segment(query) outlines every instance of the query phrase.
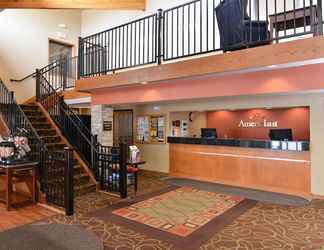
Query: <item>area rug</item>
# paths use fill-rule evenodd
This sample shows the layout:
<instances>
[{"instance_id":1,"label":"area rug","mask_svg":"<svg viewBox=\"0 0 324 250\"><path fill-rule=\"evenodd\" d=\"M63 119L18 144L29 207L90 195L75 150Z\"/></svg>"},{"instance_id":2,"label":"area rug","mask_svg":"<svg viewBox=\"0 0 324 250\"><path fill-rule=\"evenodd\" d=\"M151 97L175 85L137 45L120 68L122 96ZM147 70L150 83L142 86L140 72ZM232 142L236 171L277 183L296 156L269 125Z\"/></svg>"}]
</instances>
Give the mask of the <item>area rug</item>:
<instances>
[{"instance_id":1,"label":"area rug","mask_svg":"<svg viewBox=\"0 0 324 250\"><path fill-rule=\"evenodd\" d=\"M0 250L71 250L104 250L103 244L95 234L81 227L74 225L52 224L48 224L42 225L35 224L33 225L28 225L24 226L0 233Z\"/></svg>"},{"instance_id":2,"label":"area rug","mask_svg":"<svg viewBox=\"0 0 324 250\"><path fill-rule=\"evenodd\" d=\"M127 228L135 231L171 244L177 249L196 249L222 229L256 204L256 201L249 200L234 196L211 192L197 189L190 187L169 187L161 191L138 197L130 201L122 202L116 204L109 208L94 212L92 215L99 218Z\"/></svg>"}]
</instances>

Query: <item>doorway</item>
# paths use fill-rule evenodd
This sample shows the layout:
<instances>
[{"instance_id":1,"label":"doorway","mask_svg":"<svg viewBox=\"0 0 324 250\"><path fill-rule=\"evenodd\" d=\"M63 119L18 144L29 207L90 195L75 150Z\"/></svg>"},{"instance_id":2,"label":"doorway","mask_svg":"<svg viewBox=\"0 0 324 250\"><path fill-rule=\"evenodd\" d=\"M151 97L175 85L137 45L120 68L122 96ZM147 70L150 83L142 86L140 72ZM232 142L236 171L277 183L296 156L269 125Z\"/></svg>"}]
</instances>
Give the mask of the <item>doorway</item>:
<instances>
[{"instance_id":1,"label":"doorway","mask_svg":"<svg viewBox=\"0 0 324 250\"><path fill-rule=\"evenodd\" d=\"M114 117L114 138L113 136L114 145L117 146L121 143L125 143L128 145L133 145L133 110L115 110L113 115Z\"/></svg>"},{"instance_id":2,"label":"doorway","mask_svg":"<svg viewBox=\"0 0 324 250\"><path fill-rule=\"evenodd\" d=\"M75 82L77 78L77 58L73 57L74 51L74 45L68 43L57 41L58 40L49 39L49 64L55 63L57 70L55 70L53 82L59 82L58 86L52 86L56 89L61 88L66 89L75 87Z\"/></svg>"},{"instance_id":3,"label":"doorway","mask_svg":"<svg viewBox=\"0 0 324 250\"><path fill-rule=\"evenodd\" d=\"M49 42L49 63L52 63L56 61L68 58L72 58L73 56L73 47L75 47L71 44L65 43L50 39Z\"/></svg>"}]
</instances>

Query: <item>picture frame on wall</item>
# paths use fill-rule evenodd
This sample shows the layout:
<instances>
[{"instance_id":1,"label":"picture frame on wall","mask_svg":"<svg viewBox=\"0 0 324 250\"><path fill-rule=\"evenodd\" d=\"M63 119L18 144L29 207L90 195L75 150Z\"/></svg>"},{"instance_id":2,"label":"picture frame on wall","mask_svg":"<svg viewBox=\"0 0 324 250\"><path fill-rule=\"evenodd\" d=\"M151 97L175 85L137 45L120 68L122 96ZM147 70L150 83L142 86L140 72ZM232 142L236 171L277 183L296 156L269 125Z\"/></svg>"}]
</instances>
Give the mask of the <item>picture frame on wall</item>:
<instances>
[{"instance_id":1,"label":"picture frame on wall","mask_svg":"<svg viewBox=\"0 0 324 250\"><path fill-rule=\"evenodd\" d=\"M143 115L137 117L136 126L137 124L136 133L136 141L139 143L165 143L166 141L166 116L164 115Z\"/></svg>"}]
</instances>

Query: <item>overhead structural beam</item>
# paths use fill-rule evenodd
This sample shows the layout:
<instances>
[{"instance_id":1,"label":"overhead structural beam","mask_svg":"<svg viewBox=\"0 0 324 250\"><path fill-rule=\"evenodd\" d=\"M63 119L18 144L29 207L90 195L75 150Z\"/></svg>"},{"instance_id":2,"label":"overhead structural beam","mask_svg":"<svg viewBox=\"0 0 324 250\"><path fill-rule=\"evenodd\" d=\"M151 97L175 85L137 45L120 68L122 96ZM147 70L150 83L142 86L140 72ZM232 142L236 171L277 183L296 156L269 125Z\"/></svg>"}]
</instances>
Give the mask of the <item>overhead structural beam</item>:
<instances>
[{"instance_id":1,"label":"overhead structural beam","mask_svg":"<svg viewBox=\"0 0 324 250\"><path fill-rule=\"evenodd\" d=\"M98 9L121 10L145 10L145 4L146 0L0 0L0 9L6 9L13 8L18 9L22 8L35 9Z\"/></svg>"}]
</instances>

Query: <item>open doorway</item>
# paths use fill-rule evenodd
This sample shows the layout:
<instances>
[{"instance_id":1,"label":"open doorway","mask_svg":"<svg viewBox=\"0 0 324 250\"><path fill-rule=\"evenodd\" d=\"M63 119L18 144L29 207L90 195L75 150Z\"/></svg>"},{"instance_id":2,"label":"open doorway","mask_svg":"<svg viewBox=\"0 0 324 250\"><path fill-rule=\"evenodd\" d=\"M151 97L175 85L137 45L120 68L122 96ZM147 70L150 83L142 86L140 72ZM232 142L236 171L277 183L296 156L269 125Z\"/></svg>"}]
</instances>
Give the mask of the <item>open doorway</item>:
<instances>
[{"instance_id":1,"label":"open doorway","mask_svg":"<svg viewBox=\"0 0 324 250\"><path fill-rule=\"evenodd\" d=\"M49 63L66 58L71 58L73 57L73 53L74 45L72 44L67 43L51 39L49 39Z\"/></svg>"},{"instance_id":2,"label":"open doorway","mask_svg":"<svg viewBox=\"0 0 324 250\"><path fill-rule=\"evenodd\" d=\"M59 62L57 69L54 76L56 82L60 82L60 85L58 87L65 89L75 87L75 81L77 77L77 59L74 55L74 45L69 43L63 42L53 39L49 39L49 65L55 62Z\"/></svg>"}]
</instances>

